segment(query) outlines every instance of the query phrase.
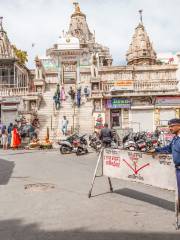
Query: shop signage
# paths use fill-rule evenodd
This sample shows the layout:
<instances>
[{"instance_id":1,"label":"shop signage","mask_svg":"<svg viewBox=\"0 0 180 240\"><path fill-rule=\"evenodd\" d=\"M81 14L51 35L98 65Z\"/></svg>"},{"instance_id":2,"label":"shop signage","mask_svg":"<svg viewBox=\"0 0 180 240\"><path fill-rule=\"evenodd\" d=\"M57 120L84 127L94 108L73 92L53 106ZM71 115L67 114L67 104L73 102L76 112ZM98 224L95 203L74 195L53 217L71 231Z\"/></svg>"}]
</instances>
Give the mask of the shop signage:
<instances>
[{"instance_id":1,"label":"shop signage","mask_svg":"<svg viewBox=\"0 0 180 240\"><path fill-rule=\"evenodd\" d=\"M111 109L124 108L130 108L130 105L131 103L129 99L121 98L111 98L113 99L108 99L107 102L106 107Z\"/></svg>"},{"instance_id":2,"label":"shop signage","mask_svg":"<svg viewBox=\"0 0 180 240\"><path fill-rule=\"evenodd\" d=\"M165 97L157 97L156 100L156 105L161 106L167 106L176 105L180 105L180 97L178 96L172 97L168 97L169 96Z\"/></svg>"},{"instance_id":3,"label":"shop signage","mask_svg":"<svg viewBox=\"0 0 180 240\"><path fill-rule=\"evenodd\" d=\"M112 86L110 90L111 92L114 91L120 91L129 90L133 90L133 80L119 80L121 81L117 81L115 82L113 88Z\"/></svg>"}]
</instances>

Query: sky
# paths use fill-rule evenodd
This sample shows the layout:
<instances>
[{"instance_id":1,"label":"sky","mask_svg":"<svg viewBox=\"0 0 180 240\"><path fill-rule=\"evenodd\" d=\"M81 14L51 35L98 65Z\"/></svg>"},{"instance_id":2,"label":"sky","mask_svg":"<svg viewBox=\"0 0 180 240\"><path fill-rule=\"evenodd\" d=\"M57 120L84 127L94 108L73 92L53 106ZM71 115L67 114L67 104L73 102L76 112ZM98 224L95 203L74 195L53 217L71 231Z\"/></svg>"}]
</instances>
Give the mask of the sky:
<instances>
[{"instance_id":1,"label":"sky","mask_svg":"<svg viewBox=\"0 0 180 240\"><path fill-rule=\"evenodd\" d=\"M166 52L180 52L180 0L79 0L81 11L86 14L88 25L92 33L95 29L96 35L96 41L110 48L110 51L113 57L115 66L116 65L125 63L125 56L132 38L135 28L139 22L139 15L138 10L143 8L143 22L154 48L157 53ZM34 60L35 56L45 56L46 50L51 47L56 43L63 30L67 31L69 26L70 18L74 8L71 0L0 0L0 16L3 16L3 25L8 34L9 40L19 48L27 52L29 60L27 66L34 69Z\"/></svg>"}]
</instances>

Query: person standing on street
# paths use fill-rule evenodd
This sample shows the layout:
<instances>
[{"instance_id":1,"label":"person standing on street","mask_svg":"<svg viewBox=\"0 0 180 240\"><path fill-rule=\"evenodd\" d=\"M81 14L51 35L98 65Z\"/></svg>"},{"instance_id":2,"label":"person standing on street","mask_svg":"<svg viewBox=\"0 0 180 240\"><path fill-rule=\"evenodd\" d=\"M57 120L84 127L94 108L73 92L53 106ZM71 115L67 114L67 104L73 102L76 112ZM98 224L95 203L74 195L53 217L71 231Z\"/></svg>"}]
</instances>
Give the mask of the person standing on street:
<instances>
[{"instance_id":1,"label":"person standing on street","mask_svg":"<svg viewBox=\"0 0 180 240\"><path fill-rule=\"evenodd\" d=\"M5 126L2 131L2 140L3 150L7 150L8 144L8 132Z\"/></svg>"},{"instance_id":2,"label":"person standing on street","mask_svg":"<svg viewBox=\"0 0 180 240\"><path fill-rule=\"evenodd\" d=\"M154 148L156 149L149 151L153 154L154 153L161 153L172 154L173 160L175 166L177 183L178 191L179 205L180 203L180 119L176 118L174 119L170 119L168 123L170 132L175 135L170 144L163 147Z\"/></svg>"},{"instance_id":3,"label":"person standing on street","mask_svg":"<svg viewBox=\"0 0 180 240\"><path fill-rule=\"evenodd\" d=\"M17 149L18 149L18 148L21 144L21 139L20 135L18 131L17 125L15 125L13 126L12 135L11 142L11 146L14 150Z\"/></svg>"},{"instance_id":4,"label":"person standing on street","mask_svg":"<svg viewBox=\"0 0 180 240\"><path fill-rule=\"evenodd\" d=\"M106 123L105 122L104 127L105 128L101 129L100 133L99 138L102 142L104 146L106 146L110 145L110 144L112 141L113 136L112 132L110 128L108 128L108 124Z\"/></svg>"},{"instance_id":5,"label":"person standing on street","mask_svg":"<svg viewBox=\"0 0 180 240\"><path fill-rule=\"evenodd\" d=\"M10 123L8 127L8 144L10 147L11 143L12 133L13 127L13 123Z\"/></svg>"},{"instance_id":6,"label":"person standing on street","mask_svg":"<svg viewBox=\"0 0 180 240\"><path fill-rule=\"evenodd\" d=\"M62 131L63 135L66 135L67 133L68 120L67 120L66 116L63 116L62 123Z\"/></svg>"}]
</instances>

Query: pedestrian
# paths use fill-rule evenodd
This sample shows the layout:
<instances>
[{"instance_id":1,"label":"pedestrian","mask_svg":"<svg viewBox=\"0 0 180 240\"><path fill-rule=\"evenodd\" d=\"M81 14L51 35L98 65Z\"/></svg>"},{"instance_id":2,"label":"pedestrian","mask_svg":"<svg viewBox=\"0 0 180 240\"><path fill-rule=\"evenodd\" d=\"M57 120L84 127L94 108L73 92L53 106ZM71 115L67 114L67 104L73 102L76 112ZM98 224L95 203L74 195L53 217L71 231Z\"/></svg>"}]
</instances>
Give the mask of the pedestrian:
<instances>
[{"instance_id":1,"label":"pedestrian","mask_svg":"<svg viewBox=\"0 0 180 240\"><path fill-rule=\"evenodd\" d=\"M74 102L75 98L75 92L72 87L71 85L70 88L68 92L68 93L70 96L72 101Z\"/></svg>"},{"instance_id":2,"label":"pedestrian","mask_svg":"<svg viewBox=\"0 0 180 240\"><path fill-rule=\"evenodd\" d=\"M80 107L81 103L81 88L78 88L77 91L77 103L78 109Z\"/></svg>"},{"instance_id":3,"label":"pedestrian","mask_svg":"<svg viewBox=\"0 0 180 240\"><path fill-rule=\"evenodd\" d=\"M84 94L86 98L89 97L90 93L90 91L87 85L84 89Z\"/></svg>"},{"instance_id":4,"label":"pedestrian","mask_svg":"<svg viewBox=\"0 0 180 240\"><path fill-rule=\"evenodd\" d=\"M9 147L11 144L12 132L13 128L13 124L11 122L8 127L8 143Z\"/></svg>"},{"instance_id":5,"label":"pedestrian","mask_svg":"<svg viewBox=\"0 0 180 240\"><path fill-rule=\"evenodd\" d=\"M167 145L163 147L158 147L150 151L152 154L155 153L161 153L172 154L173 160L175 166L177 183L178 190L178 194L179 202L180 204L180 119L178 118L174 118L176 119L170 119L168 123L170 132L175 135L170 143L170 144Z\"/></svg>"},{"instance_id":6,"label":"pedestrian","mask_svg":"<svg viewBox=\"0 0 180 240\"><path fill-rule=\"evenodd\" d=\"M62 102L63 101L67 100L66 99L65 90L63 85L61 88L61 94L60 94Z\"/></svg>"},{"instance_id":7,"label":"pedestrian","mask_svg":"<svg viewBox=\"0 0 180 240\"><path fill-rule=\"evenodd\" d=\"M8 132L5 126L2 130L2 140L3 150L7 150L8 144Z\"/></svg>"},{"instance_id":8,"label":"pedestrian","mask_svg":"<svg viewBox=\"0 0 180 240\"><path fill-rule=\"evenodd\" d=\"M112 132L110 128L108 128L108 124L106 122L104 125L104 129L103 127L100 132L99 138L102 142L105 147L110 145L112 141L113 137L113 136Z\"/></svg>"},{"instance_id":9,"label":"pedestrian","mask_svg":"<svg viewBox=\"0 0 180 240\"><path fill-rule=\"evenodd\" d=\"M62 131L63 135L66 135L67 133L68 121L66 117L67 116L63 116L62 123Z\"/></svg>"},{"instance_id":10,"label":"pedestrian","mask_svg":"<svg viewBox=\"0 0 180 240\"><path fill-rule=\"evenodd\" d=\"M53 99L55 103L56 110L59 110L60 108L60 89L59 84L57 84L57 88L55 93L53 97Z\"/></svg>"},{"instance_id":11,"label":"pedestrian","mask_svg":"<svg viewBox=\"0 0 180 240\"><path fill-rule=\"evenodd\" d=\"M20 145L21 143L21 138L17 128L17 125L14 125L13 128L12 132L11 147L15 150L16 148L17 150Z\"/></svg>"}]
</instances>

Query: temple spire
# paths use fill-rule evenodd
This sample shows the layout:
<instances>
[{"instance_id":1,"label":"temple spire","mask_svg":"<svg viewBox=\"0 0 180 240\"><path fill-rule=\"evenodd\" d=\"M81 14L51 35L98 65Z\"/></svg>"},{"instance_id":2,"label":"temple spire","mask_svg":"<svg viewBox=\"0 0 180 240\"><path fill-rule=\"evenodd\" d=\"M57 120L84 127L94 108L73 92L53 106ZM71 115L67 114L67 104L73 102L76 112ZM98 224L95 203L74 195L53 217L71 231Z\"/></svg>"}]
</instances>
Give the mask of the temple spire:
<instances>
[{"instance_id":1,"label":"temple spire","mask_svg":"<svg viewBox=\"0 0 180 240\"><path fill-rule=\"evenodd\" d=\"M3 31L3 25L2 27L3 17L1 15L0 20L0 31Z\"/></svg>"},{"instance_id":2,"label":"temple spire","mask_svg":"<svg viewBox=\"0 0 180 240\"><path fill-rule=\"evenodd\" d=\"M140 22L136 28L135 27L135 32L132 38L132 40L126 55L127 63L129 65L142 65L146 64L147 65L151 65L156 64L156 53L153 48L152 43L151 43L148 35L143 24L142 17L142 10L139 10L140 18Z\"/></svg>"},{"instance_id":3,"label":"temple spire","mask_svg":"<svg viewBox=\"0 0 180 240\"><path fill-rule=\"evenodd\" d=\"M142 17L143 10L141 8L139 11L140 18L140 22L143 26L143 15Z\"/></svg>"},{"instance_id":4,"label":"temple spire","mask_svg":"<svg viewBox=\"0 0 180 240\"><path fill-rule=\"evenodd\" d=\"M73 1L73 4L75 8L75 13L81 13L80 7L78 2Z\"/></svg>"}]
</instances>

